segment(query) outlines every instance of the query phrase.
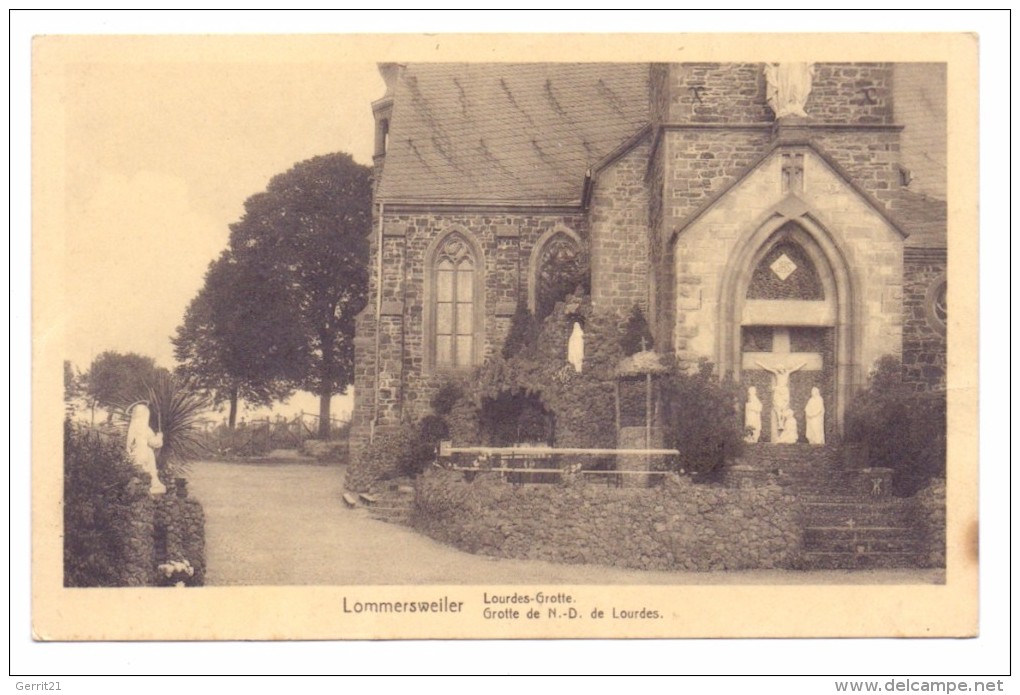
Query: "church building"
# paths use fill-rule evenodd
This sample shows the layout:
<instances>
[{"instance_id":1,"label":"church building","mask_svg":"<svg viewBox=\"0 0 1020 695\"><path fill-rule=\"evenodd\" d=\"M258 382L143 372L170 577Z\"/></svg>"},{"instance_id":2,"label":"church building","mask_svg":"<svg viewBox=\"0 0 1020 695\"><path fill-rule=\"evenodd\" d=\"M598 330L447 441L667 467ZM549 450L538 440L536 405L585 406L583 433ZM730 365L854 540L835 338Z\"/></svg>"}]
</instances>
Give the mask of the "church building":
<instances>
[{"instance_id":1,"label":"church building","mask_svg":"<svg viewBox=\"0 0 1020 695\"><path fill-rule=\"evenodd\" d=\"M535 64L381 64L387 92L372 105L376 123L374 204L369 301L357 324L352 445L358 447L392 426L428 413L430 398L443 374L471 369L500 350L518 302L523 301L541 318L578 285L562 280L580 267L595 309L625 316L637 304L649 319L657 351L692 362L708 358L719 372L770 398L776 372L788 374L791 402L800 412L816 387L826 402L826 432L840 433L851 396L866 384L870 368L886 354L902 359L905 380L920 392L944 389L946 369L946 70L943 64L819 63Z\"/></svg>"}]
</instances>

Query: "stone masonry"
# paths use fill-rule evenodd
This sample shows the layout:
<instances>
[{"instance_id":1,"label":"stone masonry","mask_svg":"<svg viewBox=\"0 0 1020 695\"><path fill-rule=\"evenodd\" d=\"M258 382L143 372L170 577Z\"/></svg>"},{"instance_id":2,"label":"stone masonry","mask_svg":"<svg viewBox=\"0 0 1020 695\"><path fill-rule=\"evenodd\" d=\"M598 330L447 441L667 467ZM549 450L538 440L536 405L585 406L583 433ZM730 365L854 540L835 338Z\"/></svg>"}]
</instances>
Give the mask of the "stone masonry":
<instances>
[{"instance_id":1,"label":"stone masonry","mask_svg":"<svg viewBox=\"0 0 1020 695\"><path fill-rule=\"evenodd\" d=\"M624 316L636 304L647 310L649 258L648 214L649 210L648 191L644 180L648 161L649 145L644 142L603 171L596 182L590 210L591 243L592 302L596 309L614 311Z\"/></svg>"},{"instance_id":2,"label":"stone masonry","mask_svg":"<svg viewBox=\"0 0 1020 695\"><path fill-rule=\"evenodd\" d=\"M938 249L908 249L905 253L905 282L903 296L904 307L903 346L903 357L904 379L918 391L928 391L945 389L947 348L946 341L946 328L934 313L933 300L939 284L945 282L946 264L945 251Z\"/></svg>"},{"instance_id":3,"label":"stone masonry","mask_svg":"<svg viewBox=\"0 0 1020 695\"><path fill-rule=\"evenodd\" d=\"M444 375L429 364L426 252L439 237L454 228L476 243L484 275L482 360L499 351L517 301L528 299L530 265L537 242L556 229L569 229L587 247L593 306L625 315L635 303L646 311L660 352L673 352L682 360L710 359L725 371L734 369L724 314L739 298L723 295L732 288L734 265L783 222L797 223L840 268L820 268L822 275L841 275L844 296L836 297L841 317L833 323L839 399L846 402L878 357L889 354L903 358L907 379L922 391L945 385L945 330L931 320L931 290L945 269L945 248L929 242L923 250L907 245L896 199L914 174L927 195L944 192L944 170L928 172L919 145L945 159L939 141L944 124L924 133L926 118L945 112L944 68L881 63L815 64L805 117L776 119L766 99L768 87L762 63L649 64L644 83L632 65L611 80L608 72L586 88L552 65L535 95L494 67L489 85L485 66L472 66L469 84L488 85L493 93L465 94L466 82L436 70L403 90L398 68L388 67L387 96L375 104L378 127L400 148L385 153L385 138L377 142L376 178L416 170L425 188L435 178L441 197L379 198L372 235L370 301L357 324L355 393L351 446L354 456L372 431L425 415L432 392ZM550 124L545 137L515 129L499 131L499 110L506 106L525 122ZM535 180L546 181L577 197L521 199ZM485 123L487 132L463 132L455 140L432 116L442 112L465 127ZM616 145L600 140L599 124L611 121ZM470 191L500 191L501 200L474 198ZM587 120L595 107L603 109L597 123ZM796 181L790 181L790 161L797 161ZM498 182L520 182L499 190Z\"/></svg>"}]
</instances>

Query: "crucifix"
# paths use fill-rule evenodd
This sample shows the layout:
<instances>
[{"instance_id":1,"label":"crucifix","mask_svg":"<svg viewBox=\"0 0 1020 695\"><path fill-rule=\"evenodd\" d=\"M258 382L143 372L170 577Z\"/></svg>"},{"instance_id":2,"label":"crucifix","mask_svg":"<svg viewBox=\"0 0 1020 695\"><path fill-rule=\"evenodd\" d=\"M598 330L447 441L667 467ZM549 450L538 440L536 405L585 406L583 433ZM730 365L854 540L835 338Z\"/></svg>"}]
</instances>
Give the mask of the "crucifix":
<instances>
[{"instance_id":1,"label":"crucifix","mask_svg":"<svg viewBox=\"0 0 1020 695\"><path fill-rule=\"evenodd\" d=\"M763 369L773 374L772 386L773 406L771 416L771 442L775 443L779 441L779 426L784 414L790 407L789 378L792 373L800 370L809 371L821 371L823 366L821 353L791 352L790 328L777 326L773 328L773 352L744 352L742 360L742 370Z\"/></svg>"},{"instance_id":2,"label":"crucifix","mask_svg":"<svg viewBox=\"0 0 1020 695\"><path fill-rule=\"evenodd\" d=\"M782 156L782 187L784 193L803 193L804 159L803 154L799 153L784 153Z\"/></svg>"}]
</instances>

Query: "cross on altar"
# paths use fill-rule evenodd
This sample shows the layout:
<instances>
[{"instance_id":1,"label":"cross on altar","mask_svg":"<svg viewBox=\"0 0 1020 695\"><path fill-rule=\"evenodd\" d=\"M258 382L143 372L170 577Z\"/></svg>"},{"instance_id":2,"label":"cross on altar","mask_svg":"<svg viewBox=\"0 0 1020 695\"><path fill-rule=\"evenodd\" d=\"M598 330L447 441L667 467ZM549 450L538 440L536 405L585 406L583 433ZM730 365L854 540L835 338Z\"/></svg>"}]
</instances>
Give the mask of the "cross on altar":
<instances>
[{"instance_id":1,"label":"cross on altar","mask_svg":"<svg viewBox=\"0 0 1020 695\"><path fill-rule=\"evenodd\" d=\"M773 330L773 348L771 352L744 352L742 359L742 370L765 369L773 374L773 399L779 383L786 388L785 398L788 399L788 382L789 374L796 371L821 371L823 367L822 354L811 352L791 352L790 328L776 326ZM778 422L780 413L776 413L773 406L771 417L771 441L776 442L778 438Z\"/></svg>"}]
</instances>

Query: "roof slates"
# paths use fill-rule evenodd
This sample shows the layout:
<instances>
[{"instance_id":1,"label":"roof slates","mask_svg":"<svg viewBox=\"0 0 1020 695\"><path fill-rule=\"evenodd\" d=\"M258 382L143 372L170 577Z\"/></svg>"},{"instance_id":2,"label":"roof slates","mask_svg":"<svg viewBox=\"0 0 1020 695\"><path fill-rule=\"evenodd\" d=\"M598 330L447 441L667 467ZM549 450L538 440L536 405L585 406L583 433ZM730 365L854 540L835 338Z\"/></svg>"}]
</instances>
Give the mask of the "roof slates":
<instances>
[{"instance_id":1,"label":"roof slates","mask_svg":"<svg viewBox=\"0 0 1020 695\"><path fill-rule=\"evenodd\" d=\"M506 202L577 203L585 171L648 122L648 64L480 64L426 64L406 66L396 90L390 128L390 145L378 196L385 200L463 200L467 202Z\"/></svg>"}]
</instances>

